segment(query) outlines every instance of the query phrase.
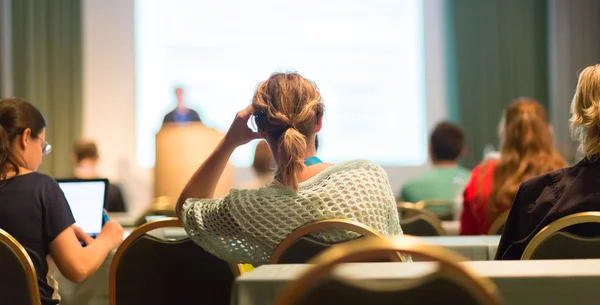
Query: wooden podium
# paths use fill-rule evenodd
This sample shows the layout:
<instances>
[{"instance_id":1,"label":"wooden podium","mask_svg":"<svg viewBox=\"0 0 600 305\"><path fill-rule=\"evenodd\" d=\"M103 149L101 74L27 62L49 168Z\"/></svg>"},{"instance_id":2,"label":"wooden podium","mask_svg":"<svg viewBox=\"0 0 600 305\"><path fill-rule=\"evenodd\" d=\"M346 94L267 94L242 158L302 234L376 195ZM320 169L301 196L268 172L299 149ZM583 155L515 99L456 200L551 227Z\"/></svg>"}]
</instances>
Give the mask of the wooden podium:
<instances>
[{"instance_id":1,"label":"wooden podium","mask_svg":"<svg viewBox=\"0 0 600 305\"><path fill-rule=\"evenodd\" d=\"M175 123L166 123L156 135L156 160L154 169L155 177L154 197L156 198L164 196L169 198L169 201L175 203L181 191L189 179L197 169L206 159L225 135L213 129L208 128L201 123L190 123L183 125ZM214 196L217 198L228 194L233 185L233 167L228 163L218 183Z\"/></svg>"}]
</instances>

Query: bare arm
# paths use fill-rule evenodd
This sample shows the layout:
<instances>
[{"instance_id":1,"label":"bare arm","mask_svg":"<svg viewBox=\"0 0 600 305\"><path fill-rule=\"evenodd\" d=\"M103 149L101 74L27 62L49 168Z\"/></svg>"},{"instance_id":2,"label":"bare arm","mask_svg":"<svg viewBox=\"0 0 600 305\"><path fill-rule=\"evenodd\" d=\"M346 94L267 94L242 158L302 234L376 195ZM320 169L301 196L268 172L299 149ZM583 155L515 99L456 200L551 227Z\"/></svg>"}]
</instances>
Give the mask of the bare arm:
<instances>
[{"instance_id":1,"label":"bare arm","mask_svg":"<svg viewBox=\"0 0 600 305\"><path fill-rule=\"evenodd\" d=\"M50 255L63 276L71 281L78 283L84 280L90 275L94 273L102 264L109 252L117 246L122 239L123 234L123 230L119 224L114 221L110 221L105 224L102 231L95 240L84 234L79 228L72 226L62 231L50 244ZM81 240L88 245L86 247L82 247L79 242Z\"/></svg>"},{"instance_id":2,"label":"bare arm","mask_svg":"<svg viewBox=\"0 0 600 305\"><path fill-rule=\"evenodd\" d=\"M212 198L218 182L229 159L235 148L261 136L254 132L247 126L248 120L252 114L252 107L250 106L238 113L229 130L221 142L204 162L196 171L187 183L180 195L176 207L176 211L179 218L181 218L181 209L183 205L188 198Z\"/></svg>"}]
</instances>

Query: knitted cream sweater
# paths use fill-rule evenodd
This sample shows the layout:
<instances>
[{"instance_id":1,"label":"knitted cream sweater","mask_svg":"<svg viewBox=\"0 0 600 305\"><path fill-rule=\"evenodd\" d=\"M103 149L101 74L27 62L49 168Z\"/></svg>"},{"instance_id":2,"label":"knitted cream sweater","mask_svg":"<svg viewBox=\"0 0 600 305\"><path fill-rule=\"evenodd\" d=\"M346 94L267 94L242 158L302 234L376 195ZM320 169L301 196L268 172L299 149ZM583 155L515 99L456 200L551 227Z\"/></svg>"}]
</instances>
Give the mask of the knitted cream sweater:
<instances>
[{"instance_id":1,"label":"knitted cream sweater","mask_svg":"<svg viewBox=\"0 0 600 305\"><path fill-rule=\"evenodd\" d=\"M182 208L182 220L186 230L192 240L209 252L229 262L259 265L268 262L271 254L279 243L296 228L312 221L335 218L343 218L357 221L376 229L384 235L395 235L402 234L395 200L385 171L378 165L369 161L350 161L332 166L299 185L299 191L295 192L285 188L278 182L274 181L265 187L255 190L231 190L229 194L219 199L187 199ZM356 234L341 230L318 233L314 236L327 242L337 242L355 238Z\"/></svg>"}]
</instances>

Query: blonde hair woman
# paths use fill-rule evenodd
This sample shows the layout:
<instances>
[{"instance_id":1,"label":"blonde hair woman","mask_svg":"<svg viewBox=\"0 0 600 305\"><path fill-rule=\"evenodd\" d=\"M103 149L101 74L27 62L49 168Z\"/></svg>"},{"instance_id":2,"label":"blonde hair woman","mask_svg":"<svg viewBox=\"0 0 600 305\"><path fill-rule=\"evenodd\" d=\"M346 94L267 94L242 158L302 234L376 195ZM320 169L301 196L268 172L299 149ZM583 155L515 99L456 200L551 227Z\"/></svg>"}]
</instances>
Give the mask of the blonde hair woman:
<instances>
[{"instance_id":1,"label":"blonde hair woman","mask_svg":"<svg viewBox=\"0 0 600 305\"><path fill-rule=\"evenodd\" d=\"M589 66L581 72L571 107L572 116L570 122L573 136L579 143L583 160L576 165L551 172L531 179L523 183L517 193L502 236L497 253L496 259L519 259L527 245L536 233L555 220L568 215L580 212L600 210L600 194L597 190L600 183L600 65ZM569 230L573 233L584 236L600 236L600 231L597 226L589 226L583 225L574 227Z\"/></svg>"},{"instance_id":2,"label":"blonde hair woman","mask_svg":"<svg viewBox=\"0 0 600 305\"><path fill-rule=\"evenodd\" d=\"M340 218L355 220L372 227L385 235L401 234L395 200L386 174L381 167L369 161L350 161L335 165L324 163L316 157L315 138L322 126L323 105L320 93L314 84L296 73L276 73L258 86L250 106L238 113L222 142L196 172L183 190L177 204L177 211L190 237L204 249L229 262L260 264L266 263L275 247L293 230L306 223L321 219ZM226 163L235 148L257 138L265 138L272 152L277 168L274 180L263 188L252 190L233 190L225 197L212 199L215 187ZM336 242L351 239L355 236L344 231L331 231L315 236L327 242ZM252 116L259 132L253 132L246 123Z\"/></svg>"}]
</instances>

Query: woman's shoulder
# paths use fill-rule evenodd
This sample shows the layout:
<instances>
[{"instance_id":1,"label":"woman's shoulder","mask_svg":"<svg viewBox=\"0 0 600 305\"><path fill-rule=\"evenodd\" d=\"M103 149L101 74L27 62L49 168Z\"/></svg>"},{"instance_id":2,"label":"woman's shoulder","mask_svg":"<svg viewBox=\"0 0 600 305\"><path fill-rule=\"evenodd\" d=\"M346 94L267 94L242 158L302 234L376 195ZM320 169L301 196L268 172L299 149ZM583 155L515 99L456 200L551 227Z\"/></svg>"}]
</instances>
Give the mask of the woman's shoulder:
<instances>
[{"instance_id":1,"label":"woman's shoulder","mask_svg":"<svg viewBox=\"0 0 600 305\"><path fill-rule=\"evenodd\" d=\"M367 160L352 160L335 164L327 168L304 182L301 182L299 186L300 190L304 190L309 189L316 185L320 185L322 181L326 180L345 179L346 175L354 176L359 179L369 177L369 173L376 176L382 177L387 181L387 174L381 166L374 162ZM258 189L232 189L229 194L231 196L237 198L241 197L246 198L253 195L273 195L294 192L282 186L277 180L273 180L272 182Z\"/></svg>"},{"instance_id":2,"label":"woman's shoulder","mask_svg":"<svg viewBox=\"0 0 600 305\"><path fill-rule=\"evenodd\" d=\"M372 170L385 173L385 170L378 164L374 162L369 160L360 159L358 160L354 160L342 162L334 165L329 168L332 171L336 171L357 170Z\"/></svg>"},{"instance_id":3,"label":"woman's shoulder","mask_svg":"<svg viewBox=\"0 0 600 305\"><path fill-rule=\"evenodd\" d=\"M532 190L548 188L555 188L557 184L561 183L564 179L563 178L573 169L569 167L559 169L543 174L533 177L521 183L520 188L526 190Z\"/></svg>"},{"instance_id":4,"label":"woman's shoulder","mask_svg":"<svg viewBox=\"0 0 600 305\"><path fill-rule=\"evenodd\" d=\"M53 195L62 192L55 179L47 175L35 172L31 172L13 177L7 179L0 187L10 192L12 192L29 196L33 196L37 198L44 198L49 195Z\"/></svg>"},{"instance_id":5,"label":"woman's shoulder","mask_svg":"<svg viewBox=\"0 0 600 305\"><path fill-rule=\"evenodd\" d=\"M313 180L334 179L339 176L355 176L358 178L367 177L371 175L384 176L387 180L387 174L383 168L375 162L368 160L352 160L335 164L324 170L306 182Z\"/></svg>"},{"instance_id":6,"label":"woman's shoulder","mask_svg":"<svg viewBox=\"0 0 600 305\"><path fill-rule=\"evenodd\" d=\"M6 181L12 184L22 184L32 187L49 186L47 185L59 187L56 181L53 177L48 175L36 172L27 173L10 178Z\"/></svg>"},{"instance_id":7,"label":"woman's shoulder","mask_svg":"<svg viewBox=\"0 0 600 305\"><path fill-rule=\"evenodd\" d=\"M483 172L489 172L494 170L498 164L499 163L499 159L491 158L483 161L474 168L472 172L474 173Z\"/></svg>"}]
</instances>

